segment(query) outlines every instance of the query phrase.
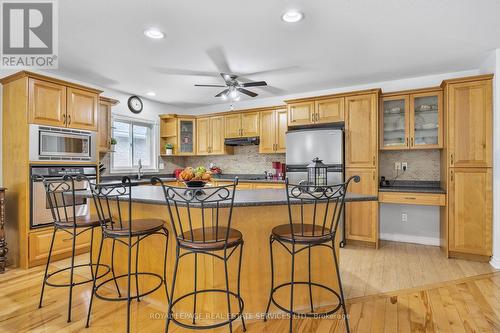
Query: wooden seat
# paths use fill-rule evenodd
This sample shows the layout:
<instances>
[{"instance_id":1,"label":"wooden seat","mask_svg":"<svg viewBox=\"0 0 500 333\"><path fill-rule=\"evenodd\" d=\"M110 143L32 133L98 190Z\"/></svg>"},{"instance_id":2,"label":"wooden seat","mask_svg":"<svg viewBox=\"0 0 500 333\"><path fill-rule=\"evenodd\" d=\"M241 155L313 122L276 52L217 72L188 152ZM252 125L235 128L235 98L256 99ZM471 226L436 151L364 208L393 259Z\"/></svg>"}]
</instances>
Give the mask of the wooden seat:
<instances>
[{"instance_id":1,"label":"wooden seat","mask_svg":"<svg viewBox=\"0 0 500 333\"><path fill-rule=\"evenodd\" d=\"M226 242L225 238L229 228L223 227L210 227L206 228L198 228L191 231L185 231L179 239L179 244L185 248L205 250L215 250L224 248ZM229 248L239 245L243 239L242 233L235 229L230 228L226 247Z\"/></svg>"},{"instance_id":2,"label":"wooden seat","mask_svg":"<svg viewBox=\"0 0 500 333\"><path fill-rule=\"evenodd\" d=\"M293 242L295 238L295 242L302 243L318 243L328 241L333 237L328 228L324 228L320 225L304 224L292 224L293 228L293 238L292 235L292 229L289 224L284 224L274 227L272 230L272 234L275 238L289 242Z\"/></svg>"},{"instance_id":3,"label":"wooden seat","mask_svg":"<svg viewBox=\"0 0 500 333\"><path fill-rule=\"evenodd\" d=\"M84 216L80 216L76 217L76 227L78 228L93 227L97 227L101 224L100 223L98 216L92 215L88 215ZM56 221L55 224L60 227L63 228L73 228L74 224L72 219L71 219L67 221Z\"/></svg>"},{"instance_id":4,"label":"wooden seat","mask_svg":"<svg viewBox=\"0 0 500 333\"><path fill-rule=\"evenodd\" d=\"M139 236L148 234L156 232L161 230L165 222L160 219L135 219L131 221L131 236ZM129 235L129 221L123 221L122 223L116 222L113 223L113 228L109 223L107 228L104 229L104 231L108 236L115 237L125 237Z\"/></svg>"}]
</instances>

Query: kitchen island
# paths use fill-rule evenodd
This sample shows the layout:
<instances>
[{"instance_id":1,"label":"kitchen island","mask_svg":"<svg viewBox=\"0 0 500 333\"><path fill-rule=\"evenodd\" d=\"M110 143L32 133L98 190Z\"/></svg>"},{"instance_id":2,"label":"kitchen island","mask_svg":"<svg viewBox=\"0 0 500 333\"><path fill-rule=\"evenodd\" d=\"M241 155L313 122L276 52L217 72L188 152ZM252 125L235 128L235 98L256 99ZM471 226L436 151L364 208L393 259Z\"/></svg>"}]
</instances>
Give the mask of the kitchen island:
<instances>
[{"instance_id":1,"label":"kitchen island","mask_svg":"<svg viewBox=\"0 0 500 333\"><path fill-rule=\"evenodd\" d=\"M247 319L260 319L266 308L270 289L270 268L269 237L274 226L288 223L288 210L285 190L268 189L266 190L236 190L231 227L240 231L243 235L244 242L243 259L241 273L241 294L244 300L244 313ZM167 282L170 291L176 243L168 218L168 211L161 186L143 186L132 187L133 218L160 218L165 220L170 233L167 261ZM139 261L139 271L149 271L161 274L163 265L164 237L155 235L141 242ZM198 290L205 288L224 288L225 283L223 265L221 261L211 256L200 256L198 260ZM329 285L336 290L335 277L336 273L331 250L321 247L312 249L312 275L313 281ZM181 259L176 284L176 296L194 291L194 258L189 256ZM218 316L225 316L227 308L225 295L216 296L205 294L199 294L197 302L197 313L203 315L209 313ZM290 280L291 257L281 246L274 244L275 286ZM125 246L117 245L115 252L115 268L117 275L125 274L127 266L127 252ZM307 254L296 256L295 271L295 281L305 281L307 277ZM307 287L297 286L294 301L296 309L305 309L309 304ZM323 306L337 304L332 296L319 289L313 291L314 303ZM162 288L146 297L151 302L158 305L161 311L167 311L167 302ZM229 260L229 277L231 289L236 291L238 255ZM193 303L191 298L187 298L174 307L174 312L192 313ZM346 202L359 201L375 201L378 197L352 194L346 194ZM112 241L106 239L101 262L109 264ZM158 283L151 278L141 278L138 285L142 292ZM283 288L275 297L279 303L289 304L289 289ZM191 215L193 225L201 225L201 216L196 216L196 208ZM304 217L312 215L314 205L304 205ZM292 216L300 216L300 205L292 205ZM219 213L220 218L228 215L229 208L221 206ZM125 291L126 279L120 279L120 287ZM94 242L94 257L97 257L98 242ZM205 216L205 225L210 225L211 217ZM237 309L237 302L233 299L232 309ZM272 306L271 311L277 312L276 308ZM136 284L132 283L132 294ZM110 288L109 293L115 292Z\"/></svg>"}]
</instances>

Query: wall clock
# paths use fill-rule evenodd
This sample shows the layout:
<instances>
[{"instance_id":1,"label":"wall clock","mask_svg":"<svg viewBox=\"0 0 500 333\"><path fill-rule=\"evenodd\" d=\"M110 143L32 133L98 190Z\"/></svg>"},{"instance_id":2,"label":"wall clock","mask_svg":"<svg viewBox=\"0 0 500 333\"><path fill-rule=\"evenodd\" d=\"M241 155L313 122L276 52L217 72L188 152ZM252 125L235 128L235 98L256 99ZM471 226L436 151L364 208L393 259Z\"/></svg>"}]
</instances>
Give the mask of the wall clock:
<instances>
[{"instance_id":1,"label":"wall clock","mask_svg":"<svg viewBox=\"0 0 500 333\"><path fill-rule=\"evenodd\" d=\"M143 103L141 99L137 96L133 95L135 96L131 96L128 100L128 107L132 113L139 114L143 109Z\"/></svg>"}]
</instances>

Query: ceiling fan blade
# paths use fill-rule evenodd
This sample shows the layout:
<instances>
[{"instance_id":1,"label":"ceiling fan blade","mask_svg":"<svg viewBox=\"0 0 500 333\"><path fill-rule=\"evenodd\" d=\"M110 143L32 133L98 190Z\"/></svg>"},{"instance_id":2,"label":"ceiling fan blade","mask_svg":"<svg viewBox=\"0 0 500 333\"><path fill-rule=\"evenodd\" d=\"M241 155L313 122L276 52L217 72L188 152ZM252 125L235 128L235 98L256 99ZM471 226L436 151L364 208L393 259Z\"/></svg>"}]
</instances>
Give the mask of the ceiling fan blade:
<instances>
[{"instance_id":1,"label":"ceiling fan blade","mask_svg":"<svg viewBox=\"0 0 500 333\"><path fill-rule=\"evenodd\" d=\"M267 83L264 81L255 81L257 82L253 82L241 83L240 86L245 87L254 87L263 86L267 86Z\"/></svg>"},{"instance_id":2,"label":"ceiling fan blade","mask_svg":"<svg viewBox=\"0 0 500 333\"><path fill-rule=\"evenodd\" d=\"M221 92L214 96L217 97L221 97L223 95L228 93L229 91L229 89L225 89L225 90Z\"/></svg>"},{"instance_id":3,"label":"ceiling fan blade","mask_svg":"<svg viewBox=\"0 0 500 333\"><path fill-rule=\"evenodd\" d=\"M213 72L203 71L199 71L183 69L170 68L162 67L152 67L151 69L159 73L169 75L190 76L208 77L217 78L218 74Z\"/></svg>"},{"instance_id":4,"label":"ceiling fan blade","mask_svg":"<svg viewBox=\"0 0 500 333\"><path fill-rule=\"evenodd\" d=\"M228 84L232 84L233 82L237 77L237 76L233 74L221 73L220 74L222 78L223 78L227 85Z\"/></svg>"},{"instance_id":5,"label":"ceiling fan blade","mask_svg":"<svg viewBox=\"0 0 500 333\"><path fill-rule=\"evenodd\" d=\"M207 50L207 54L214 64L218 71L218 72L223 73L230 73L232 72L228 63L227 58L223 49L221 46L217 46Z\"/></svg>"},{"instance_id":6,"label":"ceiling fan blade","mask_svg":"<svg viewBox=\"0 0 500 333\"><path fill-rule=\"evenodd\" d=\"M200 87L227 87L224 85L214 85L200 84L196 84L193 86Z\"/></svg>"},{"instance_id":7,"label":"ceiling fan blade","mask_svg":"<svg viewBox=\"0 0 500 333\"><path fill-rule=\"evenodd\" d=\"M243 88L236 88L238 91L251 97L256 97L258 94Z\"/></svg>"}]
</instances>

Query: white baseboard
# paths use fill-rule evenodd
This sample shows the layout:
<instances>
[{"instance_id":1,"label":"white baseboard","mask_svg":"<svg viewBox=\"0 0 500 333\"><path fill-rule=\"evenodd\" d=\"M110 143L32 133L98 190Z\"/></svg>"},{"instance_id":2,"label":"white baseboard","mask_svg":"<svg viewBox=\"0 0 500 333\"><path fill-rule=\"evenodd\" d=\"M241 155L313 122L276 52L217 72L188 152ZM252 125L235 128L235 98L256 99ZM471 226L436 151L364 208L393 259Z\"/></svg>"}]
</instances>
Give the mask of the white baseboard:
<instances>
[{"instance_id":1,"label":"white baseboard","mask_svg":"<svg viewBox=\"0 0 500 333\"><path fill-rule=\"evenodd\" d=\"M380 233L378 237L382 240L395 241L400 242L413 243L427 245L439 246L440 244L440 240L439 238L418 236L402 234L398 234ZM500 261L498 263L500 266Z\"/></svg>"},{"instance_id":2,"label":"white baseboard","mask_svg":"<svg viewBox=\"0 0 500 333\"><path fill-rule=\"evenodd\" d=\"M490 265L496 269L500 269L500 258L492 257L489 263L490 263Z\"/></svg>"}]
</instances>

